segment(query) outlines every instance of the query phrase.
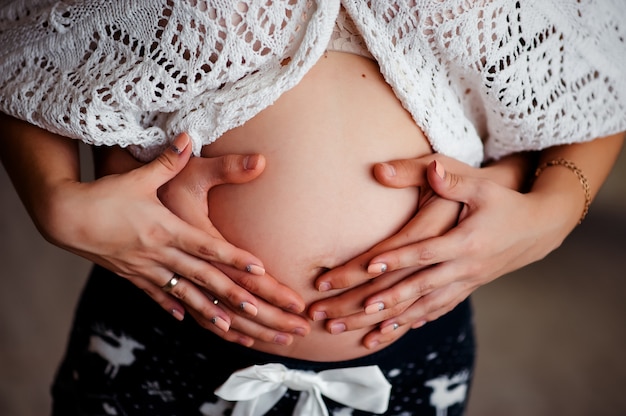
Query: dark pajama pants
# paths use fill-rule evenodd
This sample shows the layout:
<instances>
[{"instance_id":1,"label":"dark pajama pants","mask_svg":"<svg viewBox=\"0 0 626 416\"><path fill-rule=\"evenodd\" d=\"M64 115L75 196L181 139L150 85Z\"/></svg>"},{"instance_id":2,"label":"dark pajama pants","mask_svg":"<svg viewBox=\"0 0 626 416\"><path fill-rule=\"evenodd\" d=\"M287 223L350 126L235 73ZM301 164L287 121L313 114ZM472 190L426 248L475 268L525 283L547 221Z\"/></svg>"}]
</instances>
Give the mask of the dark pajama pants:
<instances>
[{"instance_id":1,"label":"dark pajama pants","mask_svg":"<svg viewBox=\"0 0 626 416\"><path fill-rule=\"evenodd\" d=\"M319 372L327 369L377 365L393 386L387 415L462 415L468 398L475 355L475 349L471 307L468 299L443 317L416 330L411 330L397 342L380 351L358 359L338 362L314 362L288 358L256 351L225 341L196 324L190 317L179 323L140 290L125 280L99 267L95 267L82 294L77 310L66 353L53 385L53 416L148 415L214 416L230 415L233 405L220 399L212 393L235 371L255 364L280 363L289 368ZM299 393L289 390L267 415L291 415ZM330 415L367 415L371 413L351 409L325 398Z\"/></svg>"}]
</instances>

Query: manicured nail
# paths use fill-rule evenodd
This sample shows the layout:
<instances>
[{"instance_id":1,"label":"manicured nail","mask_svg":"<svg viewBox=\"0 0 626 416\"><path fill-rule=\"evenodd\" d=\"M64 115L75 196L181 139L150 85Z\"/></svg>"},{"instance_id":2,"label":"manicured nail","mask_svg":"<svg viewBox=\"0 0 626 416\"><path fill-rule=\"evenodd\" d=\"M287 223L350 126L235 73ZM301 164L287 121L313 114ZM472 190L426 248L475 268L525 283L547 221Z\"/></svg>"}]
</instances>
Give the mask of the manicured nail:
<instances>
[{"instance_id":1,"label":"manicured nail","mask_svg":"<svg viewBox=\"0 0 626 416\"><path fill-rule=\"evenodd\" d=\"M381 311L384 310L385 306L383 302L382 302L377 303L368 305L365 309L365 313L368 315L376 313Z\"/></svg>"},{"instance_id":2,"label":"manicured nail","mask_svg":"<svg viewBox=\"0 0 626 416\"><path fill-rule=\"evenodd\" d=\"M392 177L396 176L396 170L394 166L390 164L386 163L381 163L387 176Z\"/></svg>"},{"instance_id":3,"label":"manicured nail","mask_svg":"<svg viewBox=\"0 0 626 416\"><path fill-rule=\"evenodd\" d=\"M388 268L387 264L383 263L373 263L369 265L367 269L368 273L373 274L377 274L384 273L386 272Z\"/></svg>"},{"instance_id":4,"label":"manicured nail","mask_svg":"<svg viewBox=\"0 0 626 416\"><path fill-rule=\"evenodd\" d=\"M247 170L254 170L256 167L258 163L259 159L259 155L254 154L256 155L249 155L244 158L244 169Z\"/></svg>"},{"instance_id":5,"label":"manicured nail","mask_svg":"<svg viewBox=\"0 0 626 416\"><path fill-rule=\"evenodd\" d=\"M382 334L387 334L396 330L399 328L399 324L397 323L392 323L394 324L389 324L381 328L381 330L380 330Z\"/></svg>"},{"instance_id":6,"label":"manicured nail","mask_svg":"<svg viewBox=\"0 0 626 416\"><path fill-rule=\"evenodd\" d=\"M323 292L331 290L332 288L329 282L323 282L318 286L318 290L321 292Z\"/></svg>"},{"instance_id":7,"label":"manicured nail","mask_svg":"<svg viewBox=\"0 0 626 416\"><path fill-rule=\"evenodd\" d=\"M211 319L211 322L215 325L221 330L225 332L228 332L229 328L229 324L223 319L218 316L216 316Z\"/></svg>"},{"instance_id":8,"label":"manicured nail","mask_svg":"<svg viewBox=\"0 0 626 416\"><path fill-rule=\"evenodd\" d=\"M276 344L283 345L288 345L290 340L290 337L284 334L278 334L274 337L274 341Z\"/></svg>"},{"instance_id":9,"label":"manicured nail","mask_svg":"<svg viewBox=\"0 0 626 416\"><path fill-rule=\"evenodd\" d=\"M313 321L317 321L324 320L327 318L327 314L325 312L321 311L315 311L313 315Z\"/></svg>"},{"instance_id":10,"label":"manicured nail","mask_svg":"<svg viewBox=\"0 0 626 416\"><path fill-rule=\"evenodd\" d=\"M374 340L372 341L366 345L366 348L371 349L373 349L377 347L380 343L380 341L376 340Z\"/></svg>"},{"instance_id":11,"label":"manicured nail","mask_svg":"<svg viewBox=\"0 0 626 416\"><path fill-rule=\"evenodd\" d=\"M293 332L294 334L300 336L305 336L306 334L306 330L303 328L298 327L293 330Z\"/></svg>"},{"instance_id":12,"label":"manicured nail","mask_svg":"<svg viewBox=\"0 0 626 416\"><path fill-rule=\"evenodd\" d=\"M189 138L187 134L186 133L182 133L177 136L174 140L170 146L170 147L175 153L179 155L183 153L189 143Z\"/></svg>"},{"instance_id":13,"label":"manicured nail","mask_svg":"<svg viewBox=\"0 0 626 416\"><path fill-rule=\"evenodd\" d=\"M246 272L247 272L252 274L261 276L265 274L265 269L262 267L258 265L252 264L250 264L245 267Z\"/></svg>"},{"instance_id":14,"label":"manicured nail","mask_svg":"<svg viewBox=\"0 0 626 416\"><path fill-rule=\"evenodd\" d=\"M292 304L287 305L286 310L297 314L303 311L302 307L298 307L296 304L290 303Z\"/></svg>"},{"instance_id":15,"label":"manicured nail","mask_svg":"<svg viewBox=\"0 0 626 416\"><path fill-rule=\"evenodd\" d=\"M441 163L437 161L434 161L435 165L435 170L437 175L442 179L446 178L445 177L445 169Z\"/></svg>"},{"instance_id":16,"label":"manicured nail","mask_svg":"<svg viewBox=\"0 0 626 416\"><path fill-rule=\"evenodd\" d=\"M182 321L184 318L184 314L180 311L177 309L173 309L172 308L171 313L174 317L176 319L180 321Z\"/></svg>"},{"instance_id":17,"label":"manicured nail","mask_svg":"<svg viewBox=\"0 0 626 416\"><path fill-rule=\"evenodd\" d=\"M331 334L338 334L344 332L346 329L346 325L343 323L334 323L330 326L330 330Z\"/></svg>"},{"instance_id":18,"label":"manicured nail","mask_svg":"<svg viewBox=\"0 0 626 416\"><path fill-rule=\"evenodd\" d=\"M251 337L239 336L236 342L246 347L251 347L254 343L254 339L250 338Z\"/></svg>"},{"instance_id":19,"label":"manicured nail","mask_svg":"<svg viewBox=\"0 0 626 416\"><path fill-rule=\"evenodd\" d=\"M424 320L416 323L411 326L412 329L416 329L421 327L425 325L428 322Z\"/></svg>"},{"instance_id":20,"label":"manicured nail","mask_svg":"<svg viewBox=\"0 0 626 416\"><path fill-rule=\"evenodd\" d=\"M252 316L256 316L258 312L258 310L254 305L247 302L242 302L240 305L240 309L248 314Z\"/></svg>"}]
</instances>

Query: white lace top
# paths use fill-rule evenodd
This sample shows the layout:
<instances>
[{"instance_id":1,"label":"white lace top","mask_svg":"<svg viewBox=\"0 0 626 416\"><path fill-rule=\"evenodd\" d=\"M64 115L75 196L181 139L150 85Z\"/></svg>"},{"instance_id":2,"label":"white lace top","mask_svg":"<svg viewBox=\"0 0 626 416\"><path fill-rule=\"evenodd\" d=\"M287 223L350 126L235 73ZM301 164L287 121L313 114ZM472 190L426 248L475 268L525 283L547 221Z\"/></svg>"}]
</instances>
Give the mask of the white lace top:
<instances>
[{"instance_id":1,"label":"white lace top","mask_svg":"<svg viewBox=\"0 0 626 416\"><path fill-rule=\"evenodd\" d=\"M267 2L244 0L86 0L80 1L24 0L2 2L0 9L0 110L62 135L96 144L129 146L136 156L148 161L178 132L190 132L195 153L230 129L243 124L299 82L328 46L341 3L350 17L398 98L430 139L435 150L474 164L521 150L539 149L562 143L584 141L626 129L626 3L622 0L428 0L400 1L374 0L287 0Z\"/></svg>"}]
</instances>

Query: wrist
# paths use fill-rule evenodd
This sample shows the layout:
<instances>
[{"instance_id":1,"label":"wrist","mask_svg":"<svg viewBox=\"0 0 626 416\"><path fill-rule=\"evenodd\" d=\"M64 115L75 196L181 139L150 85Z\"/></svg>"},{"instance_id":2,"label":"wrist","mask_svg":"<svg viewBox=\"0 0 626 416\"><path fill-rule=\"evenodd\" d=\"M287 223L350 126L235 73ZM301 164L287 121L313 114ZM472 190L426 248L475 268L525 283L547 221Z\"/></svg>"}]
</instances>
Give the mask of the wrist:
<instances>
[{"instance_id":1,"label":"wrist","mask_svg":"<svg viewBox=\"0 0 626 416\"><path fill-rule=\"evenodd\" d=\"M560 167L558 168L552 168L543 170L539 176L537 176L531 186L529 194L537 200L540 211L539 215L545 215L547 221L546 226L556 229L563 239L574 229L579 222L587 204L586 195L577 176L568 169Z\"/></svg>"},{"instance_id":2,"label":"wrist","mask_svg":"<svg viewBox=\"0 0 626 416\"><path fill-rule=\"evenodd\" d=\"M67 225L74 222L67 220L74 217L81 212L74 204L73 193L77 186L81 185L78 180L67 178L58 178L55 180L50 180L43 184L37 202L32 205L32 210L31 215L35 224L39 231L46 240L52 244L63 248L67 247L72 240L71 230Z\"/></svg>"},{"instance_id":3,"label":"wrist","mask_svg":"<svg viewBox=\"0 0 626 416\"><path fill-rule=\"evenodd\" d=\"M483 173L484 177L507 188L521 192L527 190L529 186L528 179L531 175L532 169L534 165L534 161L532 153L517 153L519 154L510 155L498 160L487 163L481 170Z\"/></svg>"}]
</instances>

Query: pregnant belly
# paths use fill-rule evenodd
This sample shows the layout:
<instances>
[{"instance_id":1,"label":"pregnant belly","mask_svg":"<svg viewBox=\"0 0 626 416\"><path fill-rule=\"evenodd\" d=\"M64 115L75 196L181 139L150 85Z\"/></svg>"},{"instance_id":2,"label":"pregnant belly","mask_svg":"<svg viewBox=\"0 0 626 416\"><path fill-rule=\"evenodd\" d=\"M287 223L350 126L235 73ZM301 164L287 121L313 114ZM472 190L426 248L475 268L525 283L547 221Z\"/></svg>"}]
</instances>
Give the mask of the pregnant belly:
<instances>
[{"instance_id":1,"label":"pregnant belly","mask_svg":"<svg viewBox=\"0 0 626 416\"><path fill-rule=\"evenodd\" d=\"M377 162L418 156L431 152L428 142L382 78L374 62L354 55L329 52L297 86L286 93L273 105L242 126L228 132L217 141L203 149L204 157L232 153L262 153L266 159L266 168L260 177L247 184L218 186L210 192L209 208L212 221L228 240L261 258L268 273L301 294L308 304L329 295L317 291L313 284L315 278L324 271L344 263L394 233L414 215L418 198L417 188L394 189L381 186L372 176L372 165ZM360 346L360 338L372 328L336 335L330 334L317 322L308 336L297 340L289 348L258 343L255 348L282 355L313 360L340 360L352 358L371 352Z\"/></svg>"}]
</instances>

